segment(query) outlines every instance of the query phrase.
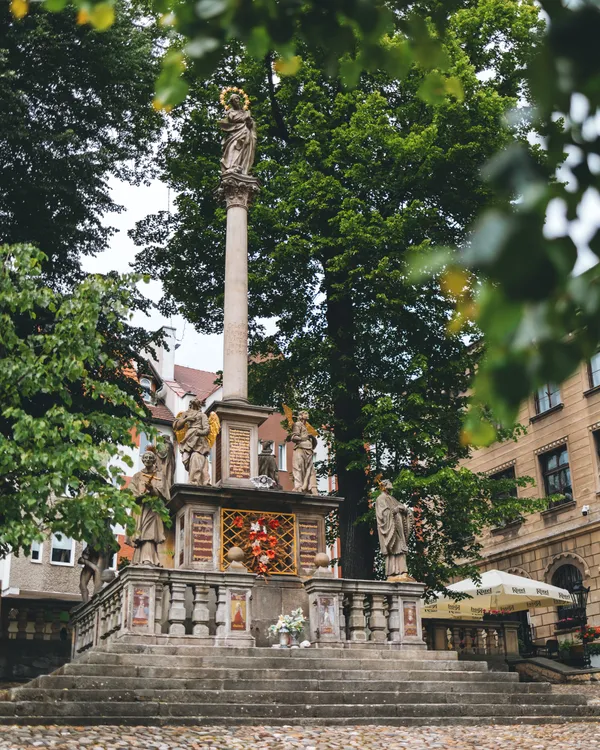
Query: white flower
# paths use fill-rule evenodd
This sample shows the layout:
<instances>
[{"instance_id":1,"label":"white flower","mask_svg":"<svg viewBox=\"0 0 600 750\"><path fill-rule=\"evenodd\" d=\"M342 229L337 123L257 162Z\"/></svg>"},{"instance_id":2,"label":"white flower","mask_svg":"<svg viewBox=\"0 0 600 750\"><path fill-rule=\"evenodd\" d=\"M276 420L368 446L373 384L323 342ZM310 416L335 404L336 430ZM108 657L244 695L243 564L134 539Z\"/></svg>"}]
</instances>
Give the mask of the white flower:
<instances>
[{"instance_id":1,"label":"white flower","mask_svg":"<svg viewBox=\"0 0 600 750\"><path fill-rule=\"evenodd\" d=\"M250 530L254 532L259 532L261 529L260 525L256 522L252 522L250 526Z\"/></svg>"},{"instance_id":2,"label":"white flower","mask_svg":"<svg viewBox=\"0 0 600 750\"><path fill-rule=\"evenodd\" d=\"M268 555L264 554L259 557L259 561L264 564L267 564L269 561Z\"/></svg>"}]
</instances>

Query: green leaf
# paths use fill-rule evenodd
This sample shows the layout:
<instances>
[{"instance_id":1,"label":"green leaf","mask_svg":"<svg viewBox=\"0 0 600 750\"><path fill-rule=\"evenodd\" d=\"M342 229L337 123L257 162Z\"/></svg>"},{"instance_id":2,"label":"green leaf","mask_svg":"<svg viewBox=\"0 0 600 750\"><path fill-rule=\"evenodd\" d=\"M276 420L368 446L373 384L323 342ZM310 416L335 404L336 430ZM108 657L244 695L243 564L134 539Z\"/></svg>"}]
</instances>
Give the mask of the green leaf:
<instances>
[{"instance_id":1,"label":"green leaf","mask_svg":"<svg viewBox=\"0 0 600 750\"><path fill-rule=\"evenodd\" d=\"M202 19L206 20L222 14L228 9L229 5L228 0L199 0L195 7L197 16Z\"/></svg>"}]
</instances>

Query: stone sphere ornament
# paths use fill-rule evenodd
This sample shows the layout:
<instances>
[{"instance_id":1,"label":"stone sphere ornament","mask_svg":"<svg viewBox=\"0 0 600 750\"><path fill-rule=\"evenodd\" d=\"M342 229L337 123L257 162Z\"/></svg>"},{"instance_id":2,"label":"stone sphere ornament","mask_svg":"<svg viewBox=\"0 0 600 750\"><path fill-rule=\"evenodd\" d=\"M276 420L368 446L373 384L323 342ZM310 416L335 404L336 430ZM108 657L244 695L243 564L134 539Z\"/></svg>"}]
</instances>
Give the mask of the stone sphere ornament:
<instances>
[{"instance_id":1,"label":"stone sphere ornament","mask_svg":"<svg viewBox=\"0 0 600 750\"><path fill-rule=\"evenodd\" d=\"M229 110L231 106L227 100L231 94L238 94L239 96L243 97L244 101L243 109L248 110L250 106L250 100L248 96L244 90L238 87L234 86L230 86L222 89L219 99L221 104L225 109L225 110Z\"/></svg>"},{"instance_id":2,"label":"stone sphere ornament","mask_svg":"<svg viewBox=\"0 0 600 750\"><path fill-rule=\"evenodd\" d=\"M231 563L243 563L245 557L245 553L241 548L237 546L232 546L228 551L226 556L228 561Z\"/></svg>"},{"instance_id":3,"label":"stone sphere ornament","mask_svg":"<svg viewBox=\"0 0 600 750\"><path fill-rule=\"evenodd\" d=\"M328 568L330 564L330 559L326 553L317 553L314 559L314 563L316 568Z\"/></svg>"}]
</instances>

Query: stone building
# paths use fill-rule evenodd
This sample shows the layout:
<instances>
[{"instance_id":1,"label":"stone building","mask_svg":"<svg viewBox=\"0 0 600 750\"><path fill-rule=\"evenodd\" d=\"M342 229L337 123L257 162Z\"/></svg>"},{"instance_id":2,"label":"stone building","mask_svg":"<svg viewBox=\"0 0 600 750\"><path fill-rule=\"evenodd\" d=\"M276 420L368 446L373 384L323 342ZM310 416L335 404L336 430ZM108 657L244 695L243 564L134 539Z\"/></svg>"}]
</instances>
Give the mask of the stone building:
<instances>
[{"instance_id":1,"label":"stone building","mask_svg":"<svg viewBox=\"0 0 600 750\"><path fill-rule=\"evenodd\" d=\"M591 588L588 603L589 624L600 626L600 353L589 364L583 365L561 385L547 384L520 407L519 422L527 428L527 434L514 441L508 441L477 450L465 464L469 469L501 478L529 476L535 481L535 485L517 489L518 495L524 497L561 496L547 504L547 509L516 519L502 527L488 530L483 540L483 570L496 568L570 589L578 579ZM555 637L555 625L560 619L565 623L572 612L561 607L536 610L530 614L534 638L538 643Z\"/></svg>"}]
</instances>

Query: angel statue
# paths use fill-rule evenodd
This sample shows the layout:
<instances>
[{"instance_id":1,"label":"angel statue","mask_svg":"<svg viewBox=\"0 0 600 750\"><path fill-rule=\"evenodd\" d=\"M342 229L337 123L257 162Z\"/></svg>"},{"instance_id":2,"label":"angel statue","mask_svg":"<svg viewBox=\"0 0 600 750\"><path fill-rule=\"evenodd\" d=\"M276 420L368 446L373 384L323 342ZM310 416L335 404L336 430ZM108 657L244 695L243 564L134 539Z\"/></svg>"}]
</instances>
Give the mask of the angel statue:
<instances>
[{"instance_id":1,"label":"angel statue","mask_svg":"<svg viewBox=\"0 0 600 750\"><path fill-rule=\"evenodd\" d=\"M189 407L185 412L180 412L173 423L173 428L178 444L184 466L188 472L190 484L203 486L211 484L209 463L208 456L220 430L220 420L214 411L209 418L202 410L202 403L199 399L195 399L190 402Z\"/></svg>"},{"instance_id":2,"label":"angel statue","mask_svg":"<svg viewBox=\"0 0 600 750\"><path fill-rule=\"evenodd\" d=\"M414 515L412 509L405 504L401 503L390 494L393 486L389 480L384 480L379 484L382 490L376 500L375 505L378 534L381 552L385 559L386 575L389 580L398 577L408 577L406 558L409 538L414 526Z\"/></svg>"},{"instance_id":3,"label":"angel statue","mask_svg":"<svg viewBox=\"0 0 600 750\"><path fill-rule=\"evenodd\" d=\"M221 161L221 175L231 173L248 175L254 162L257 137L255 124L249 111L249 99L243 90L233 87L228 87L222 91L220 100L226 110L225 118L219 121L219 125L224 134L223 143L223 153ZM227 94L231 94L227 103L225 100ZM242 95L244 99L243 105L241 99Z\"/></svg>"},{"instance_id":4,"label":"angel statue","mask_svg":"<svg viewBox=\"0 0 600 750\"><path fill-rule=\"evenodd\" d=\"M317 443L317 432L308 422L308 412L304 410L299 413L298 420L294 422L291 409L284 405L284 412L288 420L288 424L292 427L290 439L294 444L293 467L292 467L294 487L294 491L315 495L318 495L316 472L314 464L314 454Z\"/></svg>"}]
</instances>

